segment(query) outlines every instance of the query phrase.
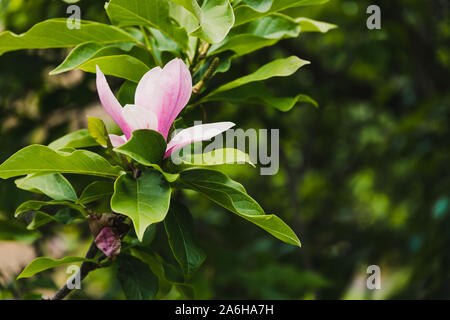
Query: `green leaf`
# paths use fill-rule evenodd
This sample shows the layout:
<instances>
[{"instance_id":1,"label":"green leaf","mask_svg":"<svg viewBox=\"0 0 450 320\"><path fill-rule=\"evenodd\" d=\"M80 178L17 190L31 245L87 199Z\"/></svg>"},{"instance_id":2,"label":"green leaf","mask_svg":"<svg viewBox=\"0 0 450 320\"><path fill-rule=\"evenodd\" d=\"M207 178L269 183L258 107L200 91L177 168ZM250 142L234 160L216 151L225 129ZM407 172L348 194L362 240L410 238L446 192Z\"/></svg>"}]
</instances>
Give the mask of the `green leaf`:
<instances>
[{"instance_id":1,"label":"green leaf","mask_svg":"<svg viewBox=\"0 0 450 320\"><path fill-rule=\"evenodd\" d=\"M77 150L71 153L60 152L43 145L31 145L20 150L13 155L0 165L0 178L5 179L12 177L36 173L65 173L80 174L98 176L113 178L118 176L122 172L121 167L113 166L106 160L97 154L86 150Z\"/></svg>"},{"instance_id":2,"label":"green leaf","mask_svg":"<svg viewBox=\"0 0 450 320\"><path fill-rule=\"evenodd\" d=\"M127 299L134 300L150 300L154 298L158 290L158 278L155 276L147 265L138 259L132 256L123 254L118 256L117 260L118 266L118 272L117 277L119 281Z\"/></svg>"},{"instance_id":3,"label":"green leaf","mask_svg":"<svg viewBox=\"0 0 450 320\"><path fill-rule=\"evenodd\" d=\"M134 43L123 43L111 45L102 45L97 43L90 42L81 44L74 48L62 63L48 74L53 75L75 69L80 69L89 72L96 72L95 64L99 66L104 74L128 79L131 78L136 81L142 71L154 66L155 62L151 56L150 52L143 48L138 46Z\"/></svg>"},{"instance_id":4,"label":"green leaf","mask_svg":"<svg viewBox=\"0 0 450 320\"><path fill-rule=\"evenodd\" d=\"M40 237L40 232L32 232L26 229L24 225L18 222L9 219L7 220L0 217L0 240L9 241L16 241L29 243L33 242Z\"/></svg>"},{"instance_id":5,"label":"green leaf","mask_svg":"<svg viewBox=\"0 0 450 320\"><path fill-rule=\"evenodd\" d=\"M28 224L27 229L28 230L35 230L43 225L47 224L50 222L55 221L55 219L50 215L46 213L40 211L36 211L33 215L32 221Z\"/></svg>"},{"instance_id":6,"label":"green leaf","mask_svg":"<svg viewBox=\"0 0 450 320\"><path fill-rule=\"evenodd\" d=\"M59 222L65 224L70 224L73 220L78 219L83 219L83 215L78 212L74 213L70 210L71 209L67 207L61 209L54 215L50 215L44 212L40 211L36 211L33 215L32 221L28 224L27 229L30 230L34 230L50 222L54 221Z\"/></svg>"},{"instance_id":7,"label":"green leaf","mask_svg":"<svg viewBox=\"0 0 450 320\"><path fill-rule=\"evenodd\" d=\"M135 94L135 92L137 88L137 83L130 81L126 80L121 86L118 92L117 93L117 98L120 104L123 106L127 104L134 104Z\"/></svg>"},{"instance_id":8,"label":"green leaf","mask_svg":"<svg viewBox=\"0 0 450 320\"><path fill-rule=\"evenodd\" d=\"M223 40L233 25L234 23L234 15L233 10L228 0L205 0L201 8L200 8L196 0L172 0L172 1L181 5L194 15L197 19L199 26L196 30L192 31L191 35L202 39L209 43L217 43Z\"/></svg>"},{"instance_id":9,"label":"green leaf","mask_svg":"<svg viewBox=\"0 0 450 320\"><path fill-rule=\"evenodd\" d=\"M86 42L88 43L83 43L75 47L69 54L63 62L49 73L50 75L54 75L62 73L77 68L81 64L94 56L103 49L104 51L105 47L99 43L91 42Z\"/></svg>"},{"instance_id":10,"label":"green leaf","mask_svg":"<svg viewBox=\"0 0 450 320\"><path fill-rule=\"evenodd\" d=\"M99 144L90 136L88 129L82 129L68 134L52 142L48 146L55 150L59 150L65 148L83 148L96 146Z\"/></svg>"},{"instance_id":11,"label":"green leaf","mask_svg":"<svg viewBox=\"0 0 450 320\"><path fill-rule=\"evenodd\" d=\"M151 49L159 65L164 65L166 61L170 60L174 57L182 57L182 51L178 44L157 29L153 28L148 28L151 35L149 40L150 42ZM166 59L165 53L170 53L170 57Z\"/></svg>"},{"instance_id":12,"label":"green leaf","mask_svg":"<svg viewBox=\"0 0 450 320\"><path fill-rule=\"evenodd\" d=\"M109 17L113 24L123 27L130 26L148 26L157 29L176 42L179 46L185 50L188 50L188 36L185 30L173 23L169 13L169 5L167 0L155 0L151 1L133 0L110 0L105 6Z\"/></svg>"},{"instance_id":13,"label":"green leaf","mask_svg":"<svg viewBox=\"0 0 450 320\"><path fill-rule=\"evenodd\" d=\"M121 175L116 181L114 187L114 193L111 200L111 207L114 212L120 213L130 217L133 222L135 230L139 240L142 241L145 230L150 225L164 220L169 208L171 189L161 173L150 168L141 174L140 178L134 179L128 175Z\"/></svg>"},{"instance_id":14,"label":"green leaf","mask_svg":"<svg viewBox=\"0 0 450 320\"><path fill-rule=\"evenodd\" d=\"M172 159L173 163L177 166L183 167L204 166L210 166L228 164L241 164L248 163L253 166L255 165L250 161L248 154L237 149L231 148L225 148L221 149L218 149L203 153L199 154L194 154L184 155L179 158Z\"/></svg>"},{"instance_id":15,"label":"green leaf","mask_svg":"<svg viewBox=\"0 0 450 320\"><path fill-rule=\"evenodd\" d=\"M311 19L302 17L298 18L294 20L299 24L301 28L301 32L318 32L325 33L333 29L337 28L337 25L324 22Z\"/></svg>"},{"instance_id":16,"label":"green leaf","mask_svg":"<svg viewBox=\"0 0 450 320\"><path fill-rule=\"evenodd\" d=\"M304 32L320 32L324 33L336 27L335 25L306 18L299 18L295 19L282 14L277 13L261 18L233 29L229 34L222 42L212 46L208 52L209 56L214 55L229 50L233 51L236 55L241 56L260 49L264 47L272 45L283 39L297 37Z\"/></svg>"},{"instance_id":17,"label":"green leaf","mask_svg":"<svg viewBox=\"0 0 450 320\"><path fill-rule=\"evenodd\" d=\"M251 83L226 91L220 92L208 98L208 101L225 101L229 103L238 104L246 103L255 104L259 104L275 108L284 112L291 110L297 103L307 103L313 105L314 107L318 107L318 103L306 94L299 94L293 97L280 97L274 96L268 88L262 82L254 82L256 83Z\"/></svg>"},{"instance_id":18,"label":"green leaf","mask_svg":"<svg viewBox=\"0 0 450 320\"><path fill-rule=\"evenodd\" d=\"M313 5L317 5L324 4L330 0L245 0L240 2L238 6L234 9L235 17L236 17L235 26L237 26L251 21L268 15L272 13L278 12L289 8L303 6Z\"/></svg>"},{"instance_id":19,"label":"green leaf","mask_svg":"<svg viewBox=\"0 0 450 320\"><path fill-rule=\"evenodd\" d=\"M192 275L201 265L205 261L206 256L202 249L197 246L194 240L193 233L193 223L192 218L187 208L181 205L174 203L172 203L168 214L164 221L166 231L168 238L169 244L176 259L182 268L186 278L189 279Z\"/></svg>"},{"instance_id":20,"label":"green leaf","mask_svg":"<svg viewBox=\"0 0 450 320\"><path fill-rule=\"evenodd\" d=\"M113 194L114 190L113 184L111 182L101 181L94 181L85 188L82 192L78 201L79 203L84 205L103 198L108 197Z\"/></svg>"},{"instance_id":21,"label":"green leaf","mask_svg":"<svg viewBox=\"0 0 450 320\"><path fill-rule=\"evenodd\" d=\"M20 214L31 211L36 211L46 206L65 206L72 209L76 210L84 216L86 216L87 215L83 207L81 206L68 201L60 201L54 200L48 201L30 200L23 203L16 209L15 213L15 217L18 217Z\"/></svg>"},{"instance_id":22,"label":"green leaf","mask_svg":"<svg viewBox=\"0 0 450 320\"><path fill-rule=\"evenodd\" d=\"M83 43L77 46L73 49L62 63L49 73L51 75L62 73L67 71L75 69L85 62L91 59L96 57L113 55L118 54L123 54L124 50L121 50L119 45L109 46L102 45L98 43L92 42L86 42L88 43ZM133 45L133 43L130 44Z\"/></svg>"},{"instance_id":23,"label":"green leaf","mask_svg":"<svg viewBox=\"0 0 450 320\"><path fill-rule=\"evenodd\" d=\"M172 182L178 178L178 174L173 174L163 171L160 165L162 162L166 147L166 142L163 136L159 132L145 129L133 131L131 139L124 144L114 149L117 152L126 155L130 157L139 163L154 168L163 174L167 181Z\"/></svg>"},{"instance_id":24,"label":"green leaf","mask_svg":"<svg viewBox=\"0 0 450 320\"><path fill-rule=\"evenodd\" d=\"M133 131L131 139L126 143L114 149L114 151L124 154L130 157L140 163L147 166L155 164L161 164L167 146L164 137L159 132L152 130L142 129Z\"/></svg>"},{"instance_id":25,"label":"green leaf","mask_svg":"<svg viewBox=\"0 0 450 320\"><path fill-rule=\"evenodd\" d=\"M67 19L63 18L47 20L36 24L24 34L19 35L6 31L0 34L0 55L6 52L11 51L25 49L38 49L53 48L72 47L87 42L96 42L102 44L106 44L124 42L137 42L132 36L119 28L112 26L95 22L81 21L81 29L67 29Z\"/></svg>"},{"instance_id":26,"label":"green leaf","mask_svg":"<svg viewBox=\"0 0 450 320\"><path fill-rule=\"evenodd\" d=\"M90 135L96 142L102 146L107 147L111 147L112 149L112 146L106 127L101 119L94 117L88 117L88 131Z\"/></svg>"},{"instance_id":27,"label":"green leaf","mask_svg":"<svg viewBox=\"0 0 450 320\"><path fill-rule=\"evenodd\" d=\"M189 285L184 283L180 283L175 281L169 280L166 274L167 264L165 264L162 258L157 253L151 252L153 253L145 252L132 247L131 251L132 255L148 265L151 270L158 278L158 285L159 289L157 294L156 299L161 300L169 297L166 297L175 290L178 295L171 295L170 299L175 299L179 298L184 299L194 299L194 292L193 287Z\"/></svg>"},{"instance_id":28,"label":"green leaf","mask_svg":"<svg viewBox=\"0 0 450 320\"><path fill-rule=\"evenodd\" d=\"M25 268L17 278L18 279L31 277L40 272L53 268L63 265L68 264L87 261L95 263L95 260L85 259L87 258L79 257L68 256L61 259L53 259L45 257L40 257L34 260L27 266Z\"/></svg>"},{"instance_id":29,"label":"green leaf","mask_svg":"<svg viewBox=\"0 0 450 320\"><path fill-rule=\"evenodd\" d=\"M272 214L266 215L258 203L247 194L243 186L232 180L224 174L218 171L206 169L192 168L181 172L179 181L189 188L202 193L211 200L243 218L259 226L277 238L287 243L300 246L300 242L295 233L278 217Z\"/></svg>"},{"instance_id":30,"label":"green leaf","mask_svg":"<svg viewBox=\"0 0 450 320\"><path fill-rule=\"evenodd\" d=\"M134 57L129 55L124 54L120 55L105 56L91 59L85 62L78 66L78 68L84 71L92 73L96 73L97 64L104 74L111 75L117 77L126 79L138 83L142 77L150 68L145 64L138 59Z\"/></svg>"},{"instance_id":31,"label":"green leaf","mask_svg":"<svg viewBox=\"0 0 450 320\"><path fill-rule=\"evenodd\" d=\"M214 55L223 51L232 50L238 55L244 55L264 47L273 45L282 39L287 38L297 37L300 33L301 28L299 23L292 18L281 14L272 14L233 29L229 34L222 42L212 46L208 52L208 55Z\"/></svg>"},{"instance_id":32,"label":"green leaf","mask_svg":"<svg viewBox=\"0 0 450 320\"><path fill-rule=\"evenodd\" d=\"M37 193L42 193L55 200L60 200L77 201L77 196L75 191L70 183L65 177L60 174L37 175L29 175L23 178L15 180L16 186L21 189Z\"/></svg>"},{"instance_id":33,"label":"green leaf","mask_svg":"<svg viewBox=\"0 0 450 320\"><path fill-rule=\"evenodd\" d=\"M275 60L261 67L253 73L243 77L239 78L220 87L207 95L198 102L196 103L201 103L209 101L213 101L215 96L220 93L227 91L252 82L260 81L268 79L274 77L287 76L291 75L295 72L301 67L310 63L295 56L291 56L291 57L280 59Z\"/></svg>"}]
</instances>

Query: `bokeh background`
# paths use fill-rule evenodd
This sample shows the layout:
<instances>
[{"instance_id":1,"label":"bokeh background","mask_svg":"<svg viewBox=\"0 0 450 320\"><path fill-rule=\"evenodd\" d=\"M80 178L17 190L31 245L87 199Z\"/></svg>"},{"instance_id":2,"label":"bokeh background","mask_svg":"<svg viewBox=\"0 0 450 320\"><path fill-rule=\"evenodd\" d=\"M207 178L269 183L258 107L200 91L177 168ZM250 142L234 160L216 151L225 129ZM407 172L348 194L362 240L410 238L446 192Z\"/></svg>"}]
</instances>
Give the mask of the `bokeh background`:
<instances>
[{"instance_id":1,"label":"bokeh background","mask_svg":"<svg viewBox=\"0 0 450 320\"><path fill-rule=\"evenodd\" d=\"M252 104L234 105L220 102L207 107L208 121L234 121L242 128L280 128L280 170L276 176L260 176L258 170L244 166L228 169L229 175L246 186L247 190L267 212L279 215L298 233L303 246L298 248L280 242L255 226L192 193L184 195L194 217L198 241L207 253L207 260L192 281L199 299L395 299L450 298L450 71L450 6L447 0L400 0L368 1L333 0L325 5L288 10L286 14L312 18L337 24L338 28L326 34L308 33L235 60L229 73L217 75L213 83L217 84L242 76L275 58L296 55L313 63L288 78L278 78L269 82L270 88L282 95L309 94L319 103L320 108L299 104L287 113ZM68 50L30 50L7 53L0 57L0 162L27 144L35 143L46 144L67 132L86 127L86 115L102 116L95 87L94 75L76 71L49 77L48 72L61 62ZM13 181L0 181L0 298L32 299L53 292L67 279L64 268L47 272L28 280L14 280L23 267L35 257L43 255L59 258L67 254L82 255L90 242L87 224L81 223L64 226L52 223L38 232L26 231L26 222L12 218L15 207L33 195L16 189ZM43 19L66 16L67 4L59 0L0 0L0 29L21 33ZM83 283L83 290L75 292L70 298L124 299L112 267L93 272ZM103 1L80 0L83 19L107 22ZM366 8L371 4L379 4L382 15L382 30L366 29ZM377 265L381 267L382 290L368 290L366 286L368 265ZM111 85L118 90L122 80L111 80Z\"/></svg>"}]
</instances>

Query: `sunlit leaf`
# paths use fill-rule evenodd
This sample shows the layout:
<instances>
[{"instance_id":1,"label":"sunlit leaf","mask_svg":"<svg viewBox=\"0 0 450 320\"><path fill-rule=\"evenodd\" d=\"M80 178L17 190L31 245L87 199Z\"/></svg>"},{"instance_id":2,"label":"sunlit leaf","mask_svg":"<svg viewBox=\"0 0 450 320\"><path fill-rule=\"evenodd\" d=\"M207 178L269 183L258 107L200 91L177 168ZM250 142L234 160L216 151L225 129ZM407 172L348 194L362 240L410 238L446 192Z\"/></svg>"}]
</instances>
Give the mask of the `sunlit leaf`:
<instances>
[{"instance_id":1,"label":"sunlit leaf","mask_svg":"<svg viewBox=\"0 0 450 320\"><path fill-rule=\"evenodd\" d=\"M87 261L95 263L95 260L85 259L87 258L79 257L68 256L61 259L53 259L45 257L40 257L34 260L21 272L17 278L18 279L31 277L40 272L66 264L70 264L79 262L83 262Z\"/></svg>"},{"instance_id":2,"label":"sunlit leaf","mask_svg":"<svg viewBox=\"0 0 450 320\"><path fill-rule=\"evenodd\" d=\"M250 159L248 154L237 149L229 148L225 148L221 149L218 149L207 152L196 154L190 154L181 156L181 157L172 159L173 162L177 161L176 165L185 168L185 167L204 166L210 166L228 164L242 164L246 163L250 164L254 166Z\"/></svg>"},{"instance_id":3,"label":"sunlit leaf","mask_svg":"<svg viewBox=\"0 0 450 320\"><path fill-rule=\"evenodd\" d=\"M99 144L90 136L88 129L83 129L70 133L52 142L48 146L55 150L59 150L65 148L83 148L96 146Z\"/></svg>"},{"instance_id":4,"label":"sunlit leaf","mask_svg":"<svg viewBox=\"0 0 450 320\"><path fill-rule=\"evenodd\" d=\"M46 175L30 175L26 177L19 179L15 180L16 186L21 189L37 193L41 193L46 195L55 200L62 200L77 201L77 196L75 191L70 183L65 177L60 174L50 174Z\"/></svg>"}]
</instances>

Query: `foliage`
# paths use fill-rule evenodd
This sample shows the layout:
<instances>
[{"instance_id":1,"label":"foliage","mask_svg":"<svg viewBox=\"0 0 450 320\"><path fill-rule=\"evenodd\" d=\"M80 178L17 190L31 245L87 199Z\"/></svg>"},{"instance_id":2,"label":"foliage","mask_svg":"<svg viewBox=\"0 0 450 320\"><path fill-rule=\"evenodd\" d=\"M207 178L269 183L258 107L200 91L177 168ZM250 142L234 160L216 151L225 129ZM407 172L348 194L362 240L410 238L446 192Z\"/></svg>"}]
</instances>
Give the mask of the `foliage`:
<instances>
[{"instance_id":1,"label":"foliage","mask_svg":"<svg viewBox=\"0 0 450 320\"><path fill-rule=\"evenodd\" d=\"M202 161L203 157L182 158L182 165L172 165L166 155L166 139L158 132L146 129L136 130L125 144L114 147L105 124L100 118L89 117L87 127L67 134L46 145L34 143L14 153L0 165L0 179L26 176L15 181L18 188L38 194L38 200L29 200L20 205L15 213L17 217L33 213L27 229L49 228L53 223L73 224L86 229L86 222L100 249L98 234L111 227L121 245L120 255L97 256L99 268L118 264L117 277L128 299L151 299L169 294L179 297L192 296L186 286L205 260L205 254L195 241L192 218L182 199L185 190L194 190L224 208L262 228L275 237L287 243L300 247L300 242L292 229L278 216L266 213L244 188L219 169L210 169L212 165L232 163L233 158L252 164L244 152L233 149L220 149L214 154L223 156L220 162ZM80 28L68 28L66 18L53 18L37 22L22 34L6 31L0 34L0 54L25 49L71 48L64 60L50 72L51 77L78 69L88 73L95 73L97 68L107 75L124 79L118 94L120 100L127 100L135 94L136 84L152 68L164 65L176 57L181 58L190 69L194 79L193 95L186 109L175 123L184 127L192 122L197 110L222 100L240 103L255 97L255 85L266 79L290 76L309 62L295 56L267 61L257 70L221 85L215 85L210 81L213 76L228 70L236 58L274 44L287 37L296 37L304 31L328 32L333 25L301 17L290 17L278 12L286 9L306 5L323 4L323 0L267 2L215 0L196 1L142 0L110 0L104 5L109 22L81 21ZM42 257L36 259L22 272L19 278L32 276L39 272L70 262L93 263L94 255L88 256L83 258L69 256L58 260ZM293 97L279 97L268 94L259 97L258 103L287 112L297 101L316 102L304 94L296 92ZM167 236L166 246L152 245L152 238L159 237L165 229ZM173 257L167 259L167 247L173 252ZM172 264L174 259L180 266L180 270ZM111 263L99 263L107 257ZM185 276L179 280L179 271Z\"/></svg>"},{"instance_id":2,"label":"foliage","mask_svg":"<svg viewBox=\"0 0 450 320\"><path fill-rule=\"evenodd\" d=\"M230 120L242 128L280 128L281 171L275 176L258 176L251 166L214 166L244 185L247 192L269 213L277 213L302 239L302 249L275 240L263 232L194 191L173 192L173 199L187 207L193 217L195 243L208 257L186 283L177 259L185 261L180 251L174 259L163 222L149 226L141 245L130 249L132 255L145 262L158 278L158 299L194 298L207 299L321 299L449 298L448 248L450 244L449 145L449 96L448 87L450 52L447 1L397 0L332 0L323 5L288 8L279 12L295 20L302 17L332 22L340 27L323 35L301 32L299 37L290 38L297 30L283 31L284 37L278 41L270 39L270 29L257 31L244 24L231 28L229 35L241 28L257 37L245 35L245 39L275 44L239 57L232 51L217 53L220 62L202 97L220 86L252 73L269 62L295 55L312 62L291 76L267 79L231 90L227 97L204 105L208 122ZM92 106L98 99L92 75L77 70L50 76L46 74L63 62L70 49L9 51L0 57L1 162L23 147L35 143L46 145L69 132L88 128L87 115L99 117ZM92 238L82 217L68 224L54 222L43 225L37 230L26 230L33 215L25 213L13 219L15 209L26 200L46 200L45 196L17 189L11 178L0 183L0 240L32 245L39 254L58 258L83 255ZM5 30L22 33L43 20L66 16L67 5L61 1L34 0L22 1L11 0L9 8L0 17ZM64 266L36 274L33 278L14 280L21 270L0 283L0 298L32 299L32 293L55 292L68 276ZM97 270L82 283L83 290L74 291L69 298L124 299L115 265ZM84 196L97 195L101 198L84 198L98 212L110 212L109 202L112 192L109 178L64 174L71 183L81 203ZM152 29L149 41L163 50L154 54L162 64L179 55L177 45L166 40L157 29ZM110 24L101 1L81 0L82 19ZM366 267L373 264L381 266L382 290L369 290L365 288ZM382 14L382 30L368 30L366 8L372 4L379 4ZM109 78L123 105L134 101L125 88L136 88L136 83ZM262 16L276 1L245 1L260 11L244 7L238 10ZM302 93L312 95L321 107L315 109L301 104L292 109L290 101ZM77 211L55 205L45 207L52 217L78 216ZM205 116L199 105L182 114L186 125ZM194 72L194 83L198 82L213 59L207 56L204 65ZM111 45L101 47L123 55L129 52ZM291 110L287 113L276 111L280 104ZM83 143L81 139L73 141L72 149ZM104 119L108 131L117 130ZM96 141L88 150L99 150ZM124 239L137 244L133 235ZM132 50L145 49L135 45ZM12 242L0 242L3 247Z\"/></svg>"}]
</instances>

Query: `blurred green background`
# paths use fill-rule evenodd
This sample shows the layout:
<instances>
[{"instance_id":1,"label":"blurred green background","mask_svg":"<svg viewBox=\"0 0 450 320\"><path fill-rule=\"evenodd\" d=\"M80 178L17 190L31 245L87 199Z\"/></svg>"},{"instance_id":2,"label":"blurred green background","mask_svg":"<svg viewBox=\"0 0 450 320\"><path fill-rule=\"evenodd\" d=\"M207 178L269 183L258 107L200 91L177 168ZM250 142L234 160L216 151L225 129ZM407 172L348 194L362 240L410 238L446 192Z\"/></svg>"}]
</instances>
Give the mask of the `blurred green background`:
<instances>
[{"instance_id":1,"label":"blurred green background","mask_svg":"<svg viewBox=\"0 0 450 320\"><path fill-rule=\"evenodd\" d=\"M193 193L185 196L195 220L197 239L207 254L207 260L193 280L197 299L349 299L450 298L450 89L450 6L448 0L399 0L369 1L332 0L323 6L290 9L286 13L295 17L302 16L337 24L338 28L326 34L308 33L235 60L229 73L217 75L212 84L219 84L246 74L275 58L296 55L313 63L290 77L272 79L269 83L272 90L289 96L304 92L318 101L320 108L300 104L286 114L260 105L217 104L208 106L208 121L233 121L241 128L280 128L280 170L276 176L260 176L258 170L245 166L229 169L229 174L243 185L267 212L279 215L297 232L302 242L301 249L280 242L258 228ZM76 71L51 77L47 73L62 61L67 50L30 50L8 53L0 57L0 162L25 145L33 143L45 144L66 133L86 126L86 114L97 115L99 108L94 75ZM12 219L15 208L33 195L16 189L13 181L0 181L0 298L34 298L36 293L51 293L66 280L65 270L44 273L30 280L12 280L36 254L60 257L70 252L82 254L90 242L87 224L45 226L39 233L25 230L25 222ZM22 33L36 23L49 18L66 16L67 4L59 0L0 0L0 29ZM91 274L72 298L123 298L113 267ZM82 0L77 3L81 8L83 19L107 22L103 1ZM382 30L368 30L366 9L371 3L381 6ZM382 290L367 290L366 285L368 265L381 266ZM110 79L110 83L117 91L122 81Z\"/></svg>"}]
</instances>

